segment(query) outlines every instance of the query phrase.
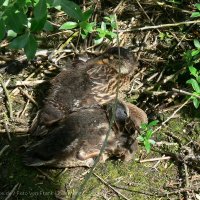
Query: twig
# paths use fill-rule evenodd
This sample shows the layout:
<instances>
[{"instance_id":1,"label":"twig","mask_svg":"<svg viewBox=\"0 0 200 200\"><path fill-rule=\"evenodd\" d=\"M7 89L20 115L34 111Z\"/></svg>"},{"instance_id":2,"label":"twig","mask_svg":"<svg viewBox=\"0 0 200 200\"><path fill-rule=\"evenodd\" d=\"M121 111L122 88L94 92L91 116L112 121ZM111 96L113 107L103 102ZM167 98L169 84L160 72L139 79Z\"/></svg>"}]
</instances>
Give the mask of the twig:
<instances>
[{"instance_id":1,"label":"twig","mask_svg":"<svg viewBox=\"0 0 200 200\"><path fill-rule=\"evenodd\" d=\"M168 112L174 110L182 105L182 103L178 103L177 105L169 106L171 107L164 108L158 111L159 114L166 112Z\"/></svg>"},{"instance_id":2,"label":"twig","mask_svg":"<svg viewBox=\"0 0 200 200\"><path fill-rule=\"evenodd\" d=\"M186 95L193 96L199 99L200 99L200 96L186 91L180 89L172 88L173 91Z\"/></svg>"},{"instance_id":3,"label":"twig","mask_svg":"<svg viewBox=\"0 0 200 200\"><path fill-rule=\"evenodd\" d=\"M98 175L97 174L93 172L93 176L94 175L103 183L108 187L113 190L116 194L123 198L123 199L130 200L130 199L125 196L120 192L113 187Z\"/></svg>"},{"instance_id":4,"label":"twig","mask_svg":"<svg viewBox=\"0 0 200 200\"><path fill-rule=\"evenodd\" d=\"M7 99L9 112L9 116L11 120L13 119L13 115L12 104L10 96L8 91L5 85L1 76L0 77L0 82L3 88Z\"/></svg>"},{"instance_id":5,"label":"twig","mask_svg":"<svg viewBox=\"0 0 200 200\"><path fill-rule=\"evenodd\" d=\"M27 109L30 102L30 99L28 99L22 111L19 116L20 119L22 116L23 116ZM31 93L32 96L33 92L33 90Z\"/></svg>"},{"instance_id":6,"label":"twig","mask_svg":"<svg viewBox=\"0 0 200 200\"><path fill-rule=\"evenodd\" d=\"M35 80L33 81L16 81L16 86L35 86L42 83L47 82L47 80Z\"/></svg>"},{"instance_id":7,"label":"twig","mask_svg":"<svg viewBox=\"0 0 200 200\"><path fill-rule=\"evenodd\" d=\"M181 12L192 14L192 11L185 10L174 6L168 5L162 2L156 1L158 0L152 0L161 7L164 7L172 9L177 10Z\"/></svg>"},{"instance_id":8,"label":"twig","mask_svg":"<svg viewBox=\"0 0 200 200\"><path fill-rule=\"evenodd\" d=\"M12 133L27 133L29 129L27 128L15 128L13 132L12 130ZM0 133L7 133L6 130L7 129L0 129Z\"/></svg>"},{"instance_id":9,"label":"twig","mask_svg":"<svg viewBox=\"0 0 200 200\"><path fill-rule=\"evenodd\" d=\"M159 76L156 81L158 83L161 79L162 78L164 73L166 69L166 66L164 66Z\"/></svg>"},{"instance_id":10,"label":"twig","mask_svg":"<svg viewBox=\"0 0 200 200\"><path fill-rule=\"evenodd\" d=\"M139 49L139 51L136 59L137 61L141 59L140 58L142 51L141 52L142 48L142 44ZM149 37L150 33L150 30L145 36L144 40L143 41L144 45Z\"/></svg>"},{"instance_id":11,"label":"twig","mask_svg":"<svg viewBox=\"0 0 200 200\"><path fill-rule=\"evenodd\" d=\"M48 180L53 181L54 181L54 179L44 172L38 168L36 167L37 172L38 171L48 179Z\"/></svg>"},{"instance_id":12,"label":"twig","mask_svg":"<svg viewBox=\"0 0 200 200\"><path fill-rule=\"evenodd\" d=\"M168 142L164 141L160 141L162 142L155 142L157 143L153 146L155 146L159 147L164 145L169 146L176 146L179 144L177 143Z\"/></svg>"},{"instance_id":13,"label":"twig","mask_svg":"<svg viewBox=\"0 0 200 200\"><path fill-rule=\"evenodd\" d=\"M151 81L153 79L159 75L159 72L154 73L152 76L151 75L148 79L147 77L147 82Z\"/></svg>"},{"instance_id":14,"label":"twig","mask_svg":"<svg viewBox=\"0 0 200 200\"><path fill-rule=\"evenodd\" d=\"M18 182L9 193L5 199L6 200L8 200L13 194L17 188L20 184Z\"/></svg>"},{"instance_id":15,"label":"twig","mask_svg":"<svg viewBox=\"0 0 200 200\"><path fill-rule=\"evenodd\" d=\"M195 20L193 21L188 21L180 22L172 24L164 24L153 26L147 26L139 28L130 29L124 30L119 30L119 32L123 32L124 33L126 32L139 31L154 29L163 28L170 27L174 27L178 26L183 25L193 24L200 23L200 20Z\"/></svg>"},{"instance_id":16,"label":"twig","mask_svg":"<svg viewBox=\"0 0 200 200\"><path fill-rule=\"evenodd\" d=\"M163 122L162 122L161 126L160 126L156 129L152 132L154 133L162 128L163 124L164 125L171 119L175 116L177 112L181 110L190 100L189 98L188 100L183 103L178 109L174 111L174 113Z\"/></svg>"},{"instance_id":17,"label":"twig","mask_svg":"<svg viewBox=\"0 0 200 200\"><path fill-rule=\"evenodd\" d=\"M145 11L141 5L138 0L136 0L137 3L142 10L142 11L150 22L151 24L155 26L155 24L154 23ZM160 31L158 29L157 31L160 33Z\"/></svg>"},{"instance_id":18,"label":"twig","mask_svg":"<svg viewBox=\"0 0 200 200\"><path fill-rule=\"evenodd\" d=\"M21 88L19 86L19 89L30 101L38 107L38 105L36 101L25 91Z\"/></svg>"},{"instance_id":19,"label":"twig","mask_svg":"<svg viewBox=\"0 0 200 200\"><path fill-rule=\"evenodd\" d=\"M170 156L166 156L166 157L155 158L149 159L140 160L139 162L141 163L150 162L159 161L164 160L168 160L172 158Z\"/></svg>"},{"instance_id":20,"label":"twig","mask_svg":"<svg viewBox=\"0 0 200 200\"><path fill-rule=\"evenodd\" d=\"M3 153L9 146L10 145L6 145L1 149L0 153L0 157L1 157Z\"/></svg>"},{"instance_id":21,"label":"twig","mask_svg":"<svg viewBox=\"0 0 200 200\"><path fill-rule=\"evenodd\" d=\"M9 141L13 140L11 138L10 132L8 127L8 123L7 120L4 120L4 126L9 140Z\"/></svg>"},{"instance_id":22,"label":"twig","mask_svg":"<svg viewBox=\"0 0 200 200\"><path fill-rule=\"evenodd\" d=\"M113 13L117 13L117 12L120 7L120 5L121 7L124 2L124 0L121 0L115 8L114 7Z\"/></svg>"},{"instance_id":23,"label":"twig","mask_svg":"<svg viewBox=\"0 0 200 200\"><path fill-rule=\"evenodd\" d=\"M151 167L152 169L156 169L159 164L162 160L161 158L160 160L159 160ZM167 157L164 155L163 154L162 158L165 158ZM165 160L166 159L164 159L164 160Z\"/></svg>"},{"instance_id":24,"label":"twig","mask_svg":"<svg viewBox=\"0 0 200 200\"><path fill-rule=\"evenodd\" d=\"M140 190L135 190L124 187L113 185L114 187L120 189L128 191L134 193L132 192L145 195L149 196L153 196L162 197L165 195L162 193L158 193L156 190L156 194L153 194L149 192L142 190L138 191Z\"/></svg>"},{"instance_id":25,"label":"twig","mask_svg":"<svg viewBox=\"0 0 200 200\"><path fill-rule=\"evenodd\" d=\"M27 81L36 74L39 73L42 68L42 66L41 66L38 68L26 78L25 79L24 81ZM19 88L15 88L11 93L14 95L16 95L20 92Z\"/></svg>"},{"instance_id":26,"label":"twig","mask_svg":"<svg viewBox=\"0 0 200 200\"><path fill-rule=\"evenodd\" d=\"M185 187L189 187L189 179L188 176L189 178L188 169L186 163L183 163L184 167L185 177ZM187 190L186 193L185 191L186 199L189 199L189 193Z\"/></svg>"},{"instance_id":27,"label":"twig","mask_svg":"<svg viewBox=\"0 0 200 200\"><path fill-rule=\"evenodd\" d=\"M164 58L158 57L156 58L152 58L154 59L148 58L147 58L138 59L146 62L161 63L165 63L167 61L163 59Z\"/></svg>"},{"instance_id":28,"label":"twig","mask_svg":"<svg viewBox=\"0 0 200 200\"><path fill-rule=\"evenodd\" d=\"M173 192L169 192L163 193L166 195L170 195L186 192L193 192L191 191L199 192L200 191L200 187L184 187L186 188L182 188L172 191Z\"/></svg>"}]
</instances>

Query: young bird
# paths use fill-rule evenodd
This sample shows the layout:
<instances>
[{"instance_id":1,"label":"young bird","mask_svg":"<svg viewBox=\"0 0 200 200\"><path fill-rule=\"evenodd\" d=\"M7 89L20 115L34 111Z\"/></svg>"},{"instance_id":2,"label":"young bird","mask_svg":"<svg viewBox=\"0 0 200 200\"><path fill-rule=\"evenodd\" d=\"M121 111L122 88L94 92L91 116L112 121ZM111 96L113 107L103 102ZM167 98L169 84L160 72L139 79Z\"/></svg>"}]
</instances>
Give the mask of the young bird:
<instances>
[{"instance_id":1,"label":"young bird","mask_svg":"<svg viewBox=\"0 0 200 200\"><path fill-rule=\"evenodd\" d=\"M47 135L42 139L36 142L29 147L27 149L23 157L25 166L45 166L61 168L68 167L84 166L91 167L94 163L95 158L99 155L102 146L107 134L109 133L106 147L100 159L101 163L111 157L116 157L126 161L131 160L135 150L136 140L135 131L141 123L147 123L147 117L144 111L134 105L119 101L113 101L107 105L105 109L99 106L96 106L92 108L83 108L67 115L65 119L60 121L54 129L49 130ZM113 116L114 114L114 123L110 129L110 126ZM113 110L113 105L116 108Z\"/></svg>"},{"instance_id":2,"label":"young bird","mask_svg":"<svg viewBox=\"0 0 200 200\"><path fill-rule=\"evenodd\" d=\"M51 130L51 128L58 122L65 118L71 113L80 109L86 108L90 108L91 106L104 105L111 101L111 100L115 98L118 83L120 89L119 96L122 100L124 97L123 91L128 90L130 85L130 79L133 75L137 69L138 63L133 56L128 50L121 47L113 47L108 50L95 58L90 59L86 62L80 61L75 61L70 68L68 68L60 72L51 82L51 87L48 95L44 101L44 107L39 111L38 115L32 124L29 132L34 135L44 135L48 132L49 126ZM120 56L118 55L120 52Z\"/></svg>"}]
</instances>

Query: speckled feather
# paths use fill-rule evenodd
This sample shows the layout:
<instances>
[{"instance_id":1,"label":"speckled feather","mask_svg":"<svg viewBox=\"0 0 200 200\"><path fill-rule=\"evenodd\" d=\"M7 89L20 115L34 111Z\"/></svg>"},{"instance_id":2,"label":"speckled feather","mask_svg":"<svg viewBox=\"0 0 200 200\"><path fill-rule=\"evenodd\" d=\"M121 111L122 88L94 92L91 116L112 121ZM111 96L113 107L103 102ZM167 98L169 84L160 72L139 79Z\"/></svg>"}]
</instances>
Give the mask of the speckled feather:
<instances>
[{"instance_id":1,"label":"speckled feather","mask_svg":"<svg viewBox=\"0 0 200 200\"><path fill-rule=\"evenodd\" d=\"M101 107L81 109L68 115L65 119L59 122L56 127L49 131L49 134L41 140L34 143L27 149L24 155L24 161L25 165L32 166L68 167L85 166L91 167L94 163L94 159L99 153L106 136L109 130L110 119L113 112L114 101L111 101L103 110ZM116 109L114 113L115 117L115 123L110 131L106 148L100 160L103 162L107 159L114 156L126 161L132 159L136 149L137 149L137 133L135 128L138 123L146 122L147 118L145 112L135 106L134 105L134 115L138 116L129 116L133 114L132 109L133 109L132 105L121 101L118 101L116 105ZM134 121L131 120L135 117ZM128 122L129 126L126 126Z\"/></svg>"},{"instance_id":2,"label":"speckled feather","mask_svg":"<svg viewBox=\"0 0 200 200\"><path fill-rule=\"evenodd\" d=\"M113 47L101 55L95 58L91 59L86 62L76 61L71 67L60 72L51 82L51 88L48 95L44 101L44 107L40 111L37 118L32 125L30 129L30 133L36 135L40 135L46 133L45 129L66 117L70 113L82 108L92 107L98 105L103 105L109 102L115 97L117 85L117 82L119 82L120 90L119 97L123 99L123 91L128 89L130 84L130 78L134 73L137 68L138 63L134 59L131 53L127 50L123 48L120 48L120 60L118 57L118 47ZM119 73L119 68L121 69L121 73Z\"/></svg>"}]
</instances>

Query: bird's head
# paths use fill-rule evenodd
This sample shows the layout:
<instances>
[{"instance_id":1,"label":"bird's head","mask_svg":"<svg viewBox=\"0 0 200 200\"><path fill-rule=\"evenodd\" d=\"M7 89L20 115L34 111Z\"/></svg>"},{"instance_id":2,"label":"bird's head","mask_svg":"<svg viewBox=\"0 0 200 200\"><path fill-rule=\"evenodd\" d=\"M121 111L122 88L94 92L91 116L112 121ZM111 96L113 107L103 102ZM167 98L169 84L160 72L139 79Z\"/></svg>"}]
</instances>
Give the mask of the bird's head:
<instances>
[{"instance_id":1,"label":"bird's head","mask_svg":"<svg viewBox=\"0 0 200 200\"><path fill-rule=\"evenodd\" d=\"M118 73L120 73L124 75L133 75L137 69L138 65L138 63L132 54L129 50L121 47L113 47L109 49L102 54L95 58L87 61L88 65L102 65L107 66L112 69L113 69Z\"/></svg>"}]
</instances>

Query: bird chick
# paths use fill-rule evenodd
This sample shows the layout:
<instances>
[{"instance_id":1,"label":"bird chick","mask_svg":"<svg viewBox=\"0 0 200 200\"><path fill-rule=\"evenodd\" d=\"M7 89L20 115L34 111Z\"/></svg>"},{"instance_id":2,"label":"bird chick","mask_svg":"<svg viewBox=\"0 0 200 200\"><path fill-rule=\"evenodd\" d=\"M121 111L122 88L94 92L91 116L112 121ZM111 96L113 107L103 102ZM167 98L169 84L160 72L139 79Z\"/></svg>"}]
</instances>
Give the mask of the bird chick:
<instances>
[{"instance_id":1,"label":"bird chick","mask_svg":"<svg viewBox=\"0 0 200 200\"><path fill-rule=\"evenodd\" d=\"M59 73L51 82L51 87L47 96L44 101L44 107L40 110L38 115L34 121L31 127L29 132L34 135L40 135L48 133L48 128L52 126L58 122L63 119L69 114L80 109L94 106L107 104L110 101L115 98L117 87L119 86L120 89L119 96L122 100L124 97L123 91L128 89L130 85L130 78L134 73L137 68L138 63L135 60L130 52L127 49L114 47L108 50L104 53L96 57L91 59L86 62L80 61L75 61L71 67L64 70ZM118 49L120 52L120 57L119 54Z\"/></svg>"},{"instance_id":2,"label":"bird chick","mask_svg":"<svg viewBox=\"0 0 200 200\"><path fill-rule=\"evenodd\" d=\"M132 159L137 149L138 145L137 138L140 131L140 127L142 123L143 124L148 123L148 119L146 113L141 109L135 105L121 100L117 100L117 102L111 102L108 104L106 106L107 113L109 117L108 118L110 119L114 112L115 118L114 122L113 129L114 130L116 139L115 148L110 148L111 154L119 158L124 161L128 161Z\"/></svg>"},{"instance_id":3,"label":"bird chick","mask_svg":"<svg viewBox=\"0 0 200 200\"><path fill-rule=\"evenodd\" d=\"M108 104L106 109L99 107L81 109L70 114L63 120L58 123L56 127L49 131L49 133L42 139L36 142L27 149L24 155L24 163L28 166L46 166L62 168L67 167L85 166L90 167L94 164L94 160L99 154L106 137L109 133L106 147L100 159L102 163L109 158L114 156L126 161L130 160L134 152L134 145L136 145L135 132L127 132L133 129L123 128L126 126L126 122L135 118L135 120L139 119L144 122L146 118L144 111L133 105L132 106L121 101L116 101ZM111 129L110 126L112 116L110 115L111 109L114 104L116 109L112 113L115 119ZM132 107L134 107L135 112L131 112ZM134 120L131 126L135 126ZM136 116L129 116L133 114Z\"/></svg>"}]
</instances>

